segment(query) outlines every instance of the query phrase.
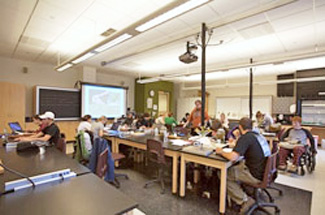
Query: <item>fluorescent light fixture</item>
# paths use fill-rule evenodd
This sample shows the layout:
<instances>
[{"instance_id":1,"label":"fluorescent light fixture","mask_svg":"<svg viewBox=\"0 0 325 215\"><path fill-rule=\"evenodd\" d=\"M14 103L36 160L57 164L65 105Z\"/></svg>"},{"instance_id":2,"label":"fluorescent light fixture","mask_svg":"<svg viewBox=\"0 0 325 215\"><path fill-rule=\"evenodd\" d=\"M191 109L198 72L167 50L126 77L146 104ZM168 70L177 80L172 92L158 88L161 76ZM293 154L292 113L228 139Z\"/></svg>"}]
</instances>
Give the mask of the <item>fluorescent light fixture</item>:
<instances>
[{"instance_id":1,"label":"fluorescent light fixture","mask_svg":"<svg viewBox=\"0 0 325 215\"><path fill-rule=\"evenodd\" d=\"M210 0L191 0L179 6L174 8L163 14L156 17L141 25L137 27L136 28L137 31L142 32L147 30L151 28L169 20L192 9L197 7L209 1Z\"/></svg>"},{"instance_id":2,"label":"fluorescent light fixture","mask_svg":"<svg viewBox=\"0 0 325 215\"><path fill-rule=\"evenodd\" d=\"M56 69L56 70L60 72L65 70L73 66L73 64L69 63L67 64L66 64Z\"/></svg>"},{"instance_id":3,"label":"fluorescent light fixture","mask_svg":"<svg viewBox=\"0 0 325 215\"><path fill-rule=\"evenodd\" d=\"M325 96L325 92L318 92L318 95L321 96Z\"/></svg>"},{"instance_id":4,"label":"fluorescent light fixture","mask_svg":"<svg viewBox=\"0 0 325 215\"><path fill-rule=\"evenodd\" d=\"M155 82L160 81L158 78L150 78L146 79L139 80L136 82L142 84Z\"/></svg>"},{"instance_id":5,"label":"fluorescent light fixture","mask_svg":"<svg viewBox=\"0 0 325 215\"><path fill-rule=\"evenodd\" d=\"M95 49L96 52L101 52L118 44L132 37L132 35L126 33L116 38L101 46Z\"/></svg>"},{"instance_id":6,"label":"fluorescent light fixture","mask_svg":"<svg viewBox=\"0 0 325 215\"><path fill-rule=\"evenodd\" d=\"M93 52L89 52L80 57L72 61L73 64L77 64L95 55L97 53Z\"/></svg>"}]
</instances>

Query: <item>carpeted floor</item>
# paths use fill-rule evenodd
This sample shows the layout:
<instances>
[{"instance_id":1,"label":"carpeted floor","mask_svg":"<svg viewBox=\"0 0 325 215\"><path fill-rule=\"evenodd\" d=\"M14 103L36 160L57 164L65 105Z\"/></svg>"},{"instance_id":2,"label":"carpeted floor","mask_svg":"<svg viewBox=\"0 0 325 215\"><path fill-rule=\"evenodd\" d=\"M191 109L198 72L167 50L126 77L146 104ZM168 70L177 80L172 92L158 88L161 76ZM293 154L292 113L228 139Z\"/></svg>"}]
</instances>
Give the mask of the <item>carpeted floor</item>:
<instances>
[{"instance_id":1,"label":"carpeted floor","mask_svg":"<svg viewBox=\"0 0 325 215\"><path fill-rule=\"evenodd\" d=\"M148 171L144 166L140 164L132 168L115 170L117 171L115 172L128 174L130 180L120 179L121 186L119 190L135 200L139 203L139 209L148 215L211 215L218 214L218 201L217 185L212 185L207 188L207 185L212 183L202 182L195 186L190 190L186 190L186 197L182 198L172 194L170 176L166 175L166 189L165 194L160 194L160 187L158 183L152 185L146 189L143 187L146 181L151 180L152 171ZM275 199L276 204L280 207L282 215L310 215L310 211L312 196L311 192L277 184L276 187L281 188L284 194L283 196L279 196L277 192L271 191L272 195ZM211 195L210 199L202 197L203 191L208 191ZM230 210L226 210L228 215L236 214ZM274 210L270 209L271 214L273 214ZM261 211L254 214L263 214Z\"/></svg>"}]
</instances>

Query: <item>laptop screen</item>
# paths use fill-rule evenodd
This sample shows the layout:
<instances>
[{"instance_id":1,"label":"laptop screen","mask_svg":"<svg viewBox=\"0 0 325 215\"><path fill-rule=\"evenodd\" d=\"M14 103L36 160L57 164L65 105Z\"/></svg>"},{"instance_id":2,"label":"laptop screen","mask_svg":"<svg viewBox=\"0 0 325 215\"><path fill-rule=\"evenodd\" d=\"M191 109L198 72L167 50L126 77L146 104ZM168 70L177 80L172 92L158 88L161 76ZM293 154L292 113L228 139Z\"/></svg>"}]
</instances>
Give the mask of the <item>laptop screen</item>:
<instances>
[{"instance_id":1,"label":"laptop screen","mask_svg":"<svg viewBox=\"0 0 325 215\"><path fill-rule=\"evenodd\" d=\"M19 123L20 122L10 122L9 124L8 122L10 129L11 127L12 132L17 131L18 131L22 132L23 131Z\"/></svg>"},{"instance_id":2,"label":"laptop screen","mask_svg":"<svg viewBox=\"0 0 325 215\"><path fill-rule=\"evenodd\" d=\"M120 122L114 122L112 125L111 130L118 130L118 129L121 124Z\"/></svg>"}]
</instances>

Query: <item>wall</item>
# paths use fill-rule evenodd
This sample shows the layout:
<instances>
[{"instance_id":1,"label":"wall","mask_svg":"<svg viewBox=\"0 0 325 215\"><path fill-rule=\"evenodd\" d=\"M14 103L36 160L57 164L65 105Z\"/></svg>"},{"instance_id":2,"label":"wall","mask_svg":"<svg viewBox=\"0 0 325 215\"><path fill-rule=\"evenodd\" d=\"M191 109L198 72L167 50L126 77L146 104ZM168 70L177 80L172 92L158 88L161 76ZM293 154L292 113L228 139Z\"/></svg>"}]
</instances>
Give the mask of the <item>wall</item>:
<instances>
[{"instance_id":1,"label":"wall","mask_svg":"<svg viewBox=\"0 0 325 215\"><path fill-rule=\"evenodd\" d=\"M1 72L0 81L15 83L20 83L25 85L26 89L26 116L33 116L33 88L35 85L52 86L63 87L67 87L71 88L78 79L78 73L76 69L71 69L66 72L59 73L53 70L54 65L37 63L6 58L0 58ZM28 67L28 73L23 73L23 67Z\"/></svg>"},{"instance_id":2,"label":"wall","mask_svg":"<svg viewBox=\"0 0 325 215\"><path fill-rule=\"evenodd\" d=\"M128 76L124 74L114 75L106 73L108 72L101 71L97 71L97 83L101 83L109 85L121 86L128 87L128 102L127 107L130 107L132 111L133 109L134 111L135 96L134 98L135 92L135 78L131 76Z\"/></svg>"},{"instance_id":3,"label":"wall","mask_svg":"<svg viewBox=\"0 0 325 215\"><path fill-rule=\"evenodd\" d=\"M35 85L48 86L62 87L73 88L76 81L81 80L82 75L80 69L72 68L66 71L60 73L53 70L54 65L31 62L7 58L0 57L1 72L0 81L8 82L13 83L21 83L25 85L26 89L26 116L31 116L34 114L33 107L33 88ZM128 98L129 96L129 102L128 106L134 109L134 78L123 75L112 75L104 71L97 71L97 83L116 85L121 86L123 80L123 86L129 86ZM23 73L23 67L28 67L28 73Z\"/></svg>"},{"instance_id":4,"label":"wall","mask_svg":"<svg viewBox=\"0 0 325 215\"><path fill-rule=\"evenodd\" d=\"M208 114L211 116L215 116L216 115L215 111L216 107L215 108L216 102L216 97L229 97L248 96L249 94L248 78L242 78L238 79L234 79L214 81L207 81L207 86L216 85L223 85L227 84L227 87L217 88L211 88L207 87L206 91L210 93L209 98ZM257 82L253 86L253 95L258 96L266 95L270 95L276 98L277 92L277 87L276 83L269 85L259 85L258 82L260 81L276 81L276 75L271 76L260 76L254 77L254 82ZM200 83L182 83L178 85L179 93L178 93L180 97L197 97L199 89L191 90L184 90L183 87L196 87L200 86ZM246 84L247 82L247 86L238 86L241 85ZM194 108L194 103L193 106Z\"/></svg>"},{"instance_id":5,"label":"wall","mask_svg":"<svg viewBox=\"0 0 325 215\"><path fill-rule=\"evenodd\" d=\"M170 96L169 101L169 107L170 111L175 112L176 109L174 103L174 84L173 82L163 81L158 81L160 82L156 82L144 84L140 84L136 83L135 97L137 98L136 102L135 103L135 110L140 113L156 111L158 113L159 110L155 110L149 109L147 107L147 98L149 98L149 92L150 90L154 90L155 94L152 98L153 100L153 104L157 104L158 106L158 91L160 91L169 92Z\"/></svg>"}]
</instances>

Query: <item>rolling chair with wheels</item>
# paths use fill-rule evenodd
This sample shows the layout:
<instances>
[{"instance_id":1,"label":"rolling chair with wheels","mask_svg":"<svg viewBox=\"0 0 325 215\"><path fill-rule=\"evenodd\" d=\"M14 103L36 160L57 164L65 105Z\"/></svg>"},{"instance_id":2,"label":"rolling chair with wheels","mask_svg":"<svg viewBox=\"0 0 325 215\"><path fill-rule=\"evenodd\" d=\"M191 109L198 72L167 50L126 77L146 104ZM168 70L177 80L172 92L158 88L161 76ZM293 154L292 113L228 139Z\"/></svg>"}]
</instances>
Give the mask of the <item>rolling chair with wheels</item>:
<instances>
[{"instance_id":1,"label":"rolling chair with wheels","mask_svg":"<svg viewBox=\"0 0 325 215\"><path fill-rule=\"evenodd\" d=\"M273 207L275 210L275 214L280 214L280 210L278 206L274 203L274 200L270 193L267 190L274 181L276 177L277 172L276 165L276 159L278 152L275 152L267 158L267 161L265 166L265 170L262 182L261 182L257 184L244 183L244 185L255 188L254 189L254 195L255 203L244 213L248 215L249 215L253 213L256 209L264 210L265 207ZM262 192L265 192L268 196L270 200L270 202L263 202L261 199L259 194Z\"/></svg>"},{"instance_id":2,"label":"rolling chair with wheels","mask_svg":"<svg viewBox=\"0 0 325 215\"><path fill-rule=\"evenodd\" d=\"M147 142L147 155L146 157L148 162L155 164L158 174L156 179L146 182L146 185L145 183L144 188L146 188L151 184L155 183L156 182L160 183L161 187L161 194L164 194L165 190L165 186L163 177L164 169L164 168L166 164L164 152L164 150L161 142L153 139L148 139Z\"/></svg>"},{"instance_id":3,"label":"rolling chair with wheels","mask_svg":"<svg viewBox=\"0 0 325 215\"><path fill-rule=\"evenodd\" d=\"M101 178L105 177L104 178L104 180L112 184L118 188L119 188L120 184L118 180L117 181L117 177L122 176L124 176L127 180L128 178L126 174L115 174L115 172L114 159L112 154L110 151L108 144L106 140L102 138L96 138L93 147L92 152L90 157L89 166L90 170ZM115 158L122 157L115 153Z\"/></svg>"}]
</instances>

